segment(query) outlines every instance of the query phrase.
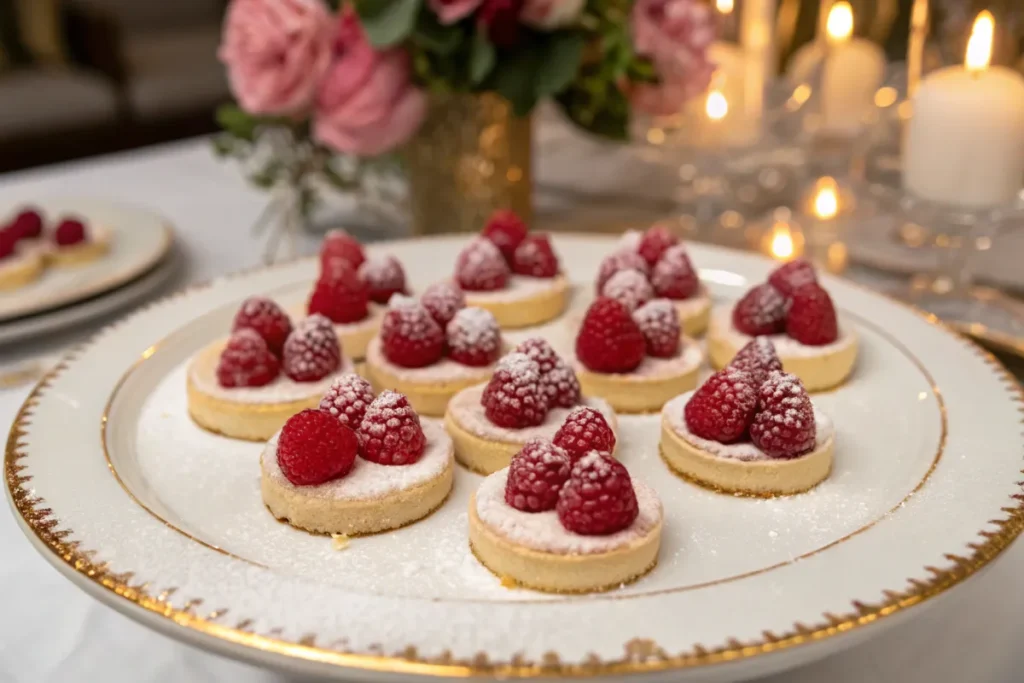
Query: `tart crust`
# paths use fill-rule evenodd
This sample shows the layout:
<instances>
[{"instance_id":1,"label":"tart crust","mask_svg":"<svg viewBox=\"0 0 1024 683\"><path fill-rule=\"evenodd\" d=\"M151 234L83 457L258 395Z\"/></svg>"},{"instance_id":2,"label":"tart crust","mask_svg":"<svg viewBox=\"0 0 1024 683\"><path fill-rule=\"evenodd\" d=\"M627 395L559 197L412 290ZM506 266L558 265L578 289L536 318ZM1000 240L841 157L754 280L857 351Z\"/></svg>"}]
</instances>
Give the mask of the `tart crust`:
<instances>
[{"instance_id":1,"label":"tart crust","mask_svg":"<svg viewBox=\"0 0 1024 683\"><path fill-rule=\"evenodd\" d=\"M692 299L680 300L672 300L677 310L683 334L689 337L698 337L703 335L707 330L710 322L712 306L712 301L706 290L702 286L698 293ZM698 306L694 306L695 299L700 302Z\"/></svg>"},{"instance_id":2,"label":"tart crust","mask_svg":"<svg viewBox=\"0 0 1024 683\"><path fill-rule=\"evenodd\" d=\"M558 318L567 307L569 288L568 278L560 274L551 279L550 287L531 294L525 294L519 298L492 297L495 292L484 293L464 291L466 307L479 307L491 312L502 329L515 329L535 326Z\"/></svg>"},{"instance_id":3,"label":"tart crust","mask_svg":"<svg viewBox=\"0 0 1024 683\"><path fill-rule=\"evenodd\" d=\"M683 353L695 354L694 361L681 366L678 371L646 375L635 373L599 373L590 371L577 362L574 368L584 396L597 396L607 401L617 413L632 414L658 412L665 403L676 396L696 388L703 354L694 340L686 338L682 339ZM652 362L652 359L645 359L644 363Z\"/></svg>"},{"instance_id":4,"label":"tart crust","mask_svg":"<svg viewBox=\"0 0 1024 683\"><path fill-rule=\"evenodd\" d=\"M38 279L44 270L44 260L40 252L36 250L27 250L14 254L0 262L0 291L17 289Z\"/></svg>"},{"instance_id":5,"label":"tart crust","mask_svg":"<svg viewBox=\"0 0 1024 683\"><path fill-rule=\"evenodd\" d=\"M88 229L88 239L77 244L62 246L53 244L47 249L46 254L47 261L54 267L69 267L81 265L91 262L104 256L109 250L111 238L110 232L105 229Z\"/></svg>"},{"instance_id":6,"label":"tart crust","mask_svg":"<svg viewBox=\"0 0 1024 683\"><path fill-rule=\"evenodd\" d=\"M347 357L357 361L365 358L370 341L378 334L387 307L370 302L368 309L368 316L362 320L351 323L331 323L341 345L343 354ZM304 304L289 310L289 315L295 320L307 317L308 306Z\"/></svg>"}]
</instances>

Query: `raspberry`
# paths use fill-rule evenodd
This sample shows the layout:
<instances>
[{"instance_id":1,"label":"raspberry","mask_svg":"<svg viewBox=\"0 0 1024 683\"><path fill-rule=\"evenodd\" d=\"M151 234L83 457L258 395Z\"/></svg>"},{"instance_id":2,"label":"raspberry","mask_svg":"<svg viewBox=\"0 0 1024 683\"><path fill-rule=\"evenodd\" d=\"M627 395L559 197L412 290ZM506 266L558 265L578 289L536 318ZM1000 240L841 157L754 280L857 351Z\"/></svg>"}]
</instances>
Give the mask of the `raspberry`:
<instances>
[{"instance_id":1,"label":"raspberry","mask_svg":"<svg viewBox=\"0 0 1024 683\"><path fill-rule=\"evenodd\" d=\"M369 299L377 303L386 304L390 300L391 296L397 293L406 294L406 277L401 264L394 256L389 255L384 257L372 257L365 261L359 268L358 273L360 277L367 285Z\"/></svg>"},{"instance_id":2,"label":"raspberry","mask_svg":"<svg viewBox=\"0 0 1024 683\"><path fill-rule=\"evenodd\" d=\"M572 410L558 430L553 438L553 443L565 450L573 461L577 460L591 451L599 451L609 454L614 453L616 438L603 415L596 409L586 406L579 406Z\"/></svg>"},{"instance_id":3,"label":"raspberry","mask_svg":"<svg viewBox=\"0 0 1024 683\"><path fill-rule=\"evenodd\" d=\"M642 333L625 306L613 299L602 297L593 302L587 312L577 336L575 349L577 357L581 363L591 371L606 373L623 373L632 371L642 363L646 350L646 343Z\"/></svg>"},{"instance_id":4,"label":"raspberry","mask_svg":"<svg viewBox=\"0 0 1024 683\"><path fill-rule=\"evenodd\" d=\"M438 282L429 286L421 296L420 302L442 329L446 327L458 310L465 307L465 298L460 288L454 284L447 282Z\"/></svg>"},{"instance_id":5,"label":"raspberry","mask_svg":"<svg viewBox=\"0 0 1024 683\"><path fill-rule=\"evenodd\" d=\"M497 247L507 263L512 264L514 259L514 255L517 249L527 236L527 226L516 213L510 210L499 210L494 212L480 234Z\"/></svg>"},{"instance_id":6,"label":"raspberry","mask_svg":"<svg viewBox=\"0 0 1024 683\"><path fill-rule=\"evenodd\" d=\"M446 330L446 337L449 357L454 361L468 366L481 367L493 363L501 354L501 337L497 321L489 311L480 308L473 307L460 310L448 324Z\"/></svg>"},{"instance_id":7,"label":"raspberry","mask_svg":"<svg viewBox=\"0 0 1024 683\"><path fill-rule=\"evenodd\" d=\"M59 246L70 246L85 242L87 238L85 225L82 221L74 219L64 219L58 225L54 234L54 241Z\"/></svg>"},{"instance_id":8,"label":"raspberry","mask_svg":"<svg viewBox=\"0 0 1024 683\"><path fill-rule=\"evenodd\" d=\"M672 233L669 228L663 225L654 225L644 233L637 247L637 251L652 268L656 265L668 249L679 243L679 238Z\"/></svg>"},{"instance_id":9,"label":"raspberry","mask_svg":"<svg viewBox=\"0 0 1024 683\"><path fill-rule=\"evenodd\" d=\"M618 271L608 279L601 291L601 296L612 298L618 301L631 311L651 300L654 296L654 291L645 275L634 269Z\"/></svg>"},{"instance_id":10,"label":"raspberry","mask_svg":"<svg viewBox=\"0 0 1024 683\"><path fill-rule=\"evenodd\" d=\"M697 273L694 269L684 245L678 244L667 249L660 260L653 268L651 275L651 282L657 296L678 300L690 298L698 292L700 284Z\"/></svg>"},{"instance_id":11,"label":"raspberry","mask_svg":"<svg viewBox=\"0 0 1024 683\"><path fill-rule=\"evenodd\" d=\"M548 408L561 407L569 408L579 404L581 397L581 389L577 378L572 368L561 359L544 338L534 337L523 341L516 347L515 351L527 355L538 364L541 375L541 386L548 399Z\"/></svg>"},{"instance_id":12,"label":"raspberry","mask_svg":"<svg viewBox=\"0 0 1024 683\"><path fill-rule=\"evenodd\" d=\"M421 304L411 300L396 302L393 298L391 305L382 322L380 334L383 353L388 360L402 367L415 368L429 366L442 358L444 347L444 332Z\"/></svg>"},{"instance_id":13,"label":"raspberry","mask_svg":"<svg viewBox=\"0 0 1024 683\"><path fill-rule=\"evenodd\" d=\"M508 505L525 512L539 512L555 509L563 484L568 480L571 468L571 459L562 448L542 439L532 439L511 460L507 477L505 492L505 500Z\"/></svg>"},{"instance_id":14,"label":"raspberry","mask_svg":"<svg viewBox=\"0 0 1024 683\"><path fill-rule=\"evenodd\" d=\"M328 232L323 241L320 252L321 269L326 272L332 263L339 261L348 263L353 270L357 270L363 263L366 258L362 247L358 241L343 230L333 230Z\"/></svg>"},{"instance_id":15,"label":"raspberry","mask_svg":"<svg viewBox=\"0 0 1024 683\"><path fill-rule=\"evenodd\" d=\"M488 419L497 426L516 429L539 425L545 420L548 410L547 398L540 385L540 373L538 364L524 354L512 352L501 359L490 381L484 390L481 401Z\"/></svg>"},{"instance_id":16,"label":"raspberry","mask_svg":"<svg viewBox=\"0 0 1024 683\"><path fill-rule=\"evenodd\" d=\"M681 328L676 306L669 299L655 299L645 304L633 312L632 316L645 338L647 354L653 357L664 358L672 358L678 353L680 346Z\"/></svg>"},{"instance_id":17,"label":"raspberry","mask_svg":"<svg viewBox=\"0 0 1024 683\"><path fill-rule=\"evenodd\" d=\"M334 416L343 424L353 430L358 429L367 409L374 399L374 393L370 384L367 380L355 374L346 374L335 379L331 386L320 401L319 409L329 413Z\"/></svg>"},{"instance_id":18,"label":"raspberry","mask_svg":"<svg viewBox=\"0 0 1024 683\"><path fill-rule=\"evenodd\" d=\"M425 449L426 439L421 427L419 417L410 405L405 395L386 389L372 403L366 411L359 429L359 435L362 447L362 456L367 460L383 465L409 465L418 461Z\"/></svg>"},{"instance_id":19,"label":"raspberry","mask_svg":"<svg viewBox=\"0 0 1024 683\"><path fill-rule=\"evenodd\" d=\"M329 321L322 316L315 314L299 322L284 344L282 365L286 375L297 382L310 382L319 380L336 371L341 365L341 352L340 343Z\"/></svg>"},{"instance_id":20,"label":"raspberry","mask_svg":"<svg viewBox=\"0 0 1024 683\"><path fill-rule=\"evenodd\" d=\"M647 263L639 254L632 250L621 249L609 255L601 262L596 282L596 291L600 294L606 283L613 275L622 270L635 269L645 275L649 275L650 269Z\"/></svg>"},{"instance_id":21,"label":"raspberry","mask_svg":"<svg viewBox=\"0 0 1024 683\"><path fill-rule=\"evenodd\" d=\"M6 258L14 253L18 239L17 235L12 228L8 228L0 230L0 259Z\"/></svg>"},{"instance_id":22,"label":"raspberry","mask_svg":"<svg viewBox=\"0 0 1024 683\"><path fill-rule=\"evenodd\" d=\"M617 250L638 252L639 247L644 235L643 231L631 229L624 232L617 241Z\"/></svg>"},{"instance_id":23,"label":"raspberry","mask_svg":"<svg viewBox=\"0 0 1024 683\"><path fill-rule=\"evenodd\" d=\"M512 269L514 273L527 276L543 278L551 278L557 275L559 271L559 264L558 259L553 250L548 236L543 234L528 235L516 249L512 261Z\"/></svg>"},{"instance_id":24,"label":"raspberry","mask_svg":"<svg viewBox=\"0 0 1024 683\"><path fill-rule=\"evenodd\" d=\"M21 211L9 225L7 229L11 231L11 234L15 241L22 239L36 239L42 236L43 230L43 219L41 213L34 209L26 209Z\"/></svg>"},{"instance_id":25,"label":"raspberry","mask_svg":"<svg viewBox=\"0 0 1024 683\"><path fill-rule=\"evenodd\" d=\"M492 291L504 288L508 282L509 272L508 266L497 247L486 239L477 237L463 249L456 260L455 278L459 286L465 291Z\"/></svg>"},{"instance_id":26,"label":"raspberry","mask_svg":"<svg viewBox=\"0 0 1024 683\"><path fill-rule=\"evenodd\" d=\"M263 339L274 354L280 356L285 342L292 329L291 321L285 312L274 302L264 297L249 297L243 302L234 319L232 331L247 328L256 331Z\"/></svg>"},{"instance_id":27,"label":"raspberry","mask_svg":"<svg viewBox=\"0 0 1024 683\"><path fill-rule=\"evenodd\" d=\"M568 481L563 485L556 508L559 519L565 529L583 535L608 535L627 528L634 522L638 514L638 504L629 473L623 465L608 455L591 451L573 464Z\"/></svg>"},{"instance_id":28,"label":"raspberry","mask_svg":"<svg viewBox=\"0 0 1024 683\"><path fill-rule=\"evenodd\" d=\"M224 387L255 387L267 385L278 376L280 369L279 361L271 351L262 337L253 330L245 328L233 332L220 356L216 371L219 384Z\"/></svg>"},{"instance_id":29,"label":"raspberry","mask_svg":"<svg viewBox=\"0 0 1024 683\"><path fill-rule=\"evenodd\" d=\"M772 371L782 371L782 364L776 353L774 345L770 339L764 336L755 338L746 344L733 358L729 364L731 367L747 371L754 377L755 382L758 388Z\"/></svg>"},{"instance_id":30,"label":"raspberry","mask_svg":"<svg viewBox=\"0 0 1024 683\"><path fill-rule=\"evenodd\" d=\"M803 286L793 292L788 313L785 320L785 331L791 337L804 344L814 346L829 344L836 341L838 337L838 324L835 307L828 293L818 283L811 283Z\"/></svg>"},{"instance_id":31,"label":"raspberry","mask_svg":"<svg viewBox=\"0 0 1024 683\"><path fill-rule=\"evenodd\" d=\"M784 297L789 298L795 290L807 284L817 282L816 274L813 266L808 262L802 259L798 259L785 264L774 270L769 276L767 281L779 291Z\"/></svg>"},{"instance_id":32,"label":"raspberry","mask_svg":"<svg viewBox=\"0 0 1024 683\"><path fill-rule=\"evenodd\" d=\"M306 409L288 419L278 436L277 453L278 463L285 477L296 486L318 485L345 476L352 469L359 447L358 438L354 432L329 414L316 409Z\"/></svg>"},{"instance_id":33,"label":"raspberry","mask_svg":"<svg viewBox=\"0 0 1024 683\"><path fill-rule=\"evenodd\" d=\"M750 289L736 305L732 314L732 321L735 328L741 332L751 336L768 335L780 333L785 330L786 303L781 294L770 284L764 283Z\"/></svg>"},{"instance_id":34,"label":"raspberry","mask_svg":"<svg viewBox=\"0 0 1024 683\"><path fill-rule=\"evenodd\" d=\"M772 372L760 388L758 408L750 429L752 442L769 457L784 459L793 458L813 450L816 442L816 425L812 404L800 380L793 375L781 372Z\"/></svg>"},{"instance_id":35,"label":"raspberry","mask_svg":"<svg viewBox=\"0 0 1024 683\"><path fill-rule=\"evenodd\" d=\"M727 367L713 374L693 393L685 407L684 412L687 426L692 433L699 437L723 443L732 443L745 438L757 406L757 386L754 378L748 371Z\"/></svg>"},{"instance_id":36,"label":"raspberry","mask_svg":"<svg viewBox=\"0 0 1024 683\"><path fill-rule=\"evenodd\" d=\"M311 294L308 305L308 314L321 314L335 323L342 324L355 322L365 319L368 315L369 289L364 281L358 275L356 270L345 262L336 262L323 271Z\"/></svg>"}]
</instances>

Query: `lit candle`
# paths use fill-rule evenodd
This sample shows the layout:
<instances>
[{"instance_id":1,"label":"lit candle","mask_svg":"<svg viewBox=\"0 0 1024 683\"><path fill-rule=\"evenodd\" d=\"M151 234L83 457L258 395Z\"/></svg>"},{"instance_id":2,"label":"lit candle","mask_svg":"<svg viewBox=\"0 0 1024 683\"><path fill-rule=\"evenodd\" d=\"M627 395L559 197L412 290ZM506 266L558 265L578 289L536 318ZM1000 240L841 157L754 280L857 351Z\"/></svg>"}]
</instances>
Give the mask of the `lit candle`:
<instances>
[{"instance_id":1,"label":"lit candle","mask_svg":"<svg viewBox=\"0 0 1024 683\"><path fill-rule=\"evenodd\" d=\"M976 208L1006 204L1015 199L1024 181L1024 77L1009 68L990 65L993 44L994 20L990 12L983 11L976 18L967 47L964 66L951 66L933 72L922 81L913 99L913 115L907 129L903 159L903 178L906 189L924 199L958 206Z\"/></svg>"},{"instance_id":2,"label":"lit candle","mask_svg":"<svg viewBox=\"0 0 1024 683\"><path fill-rule=\"evenodd\" d=\"M819 180L813 198L812 211L815 217L820 220L832 220L839 214L839 196L837 183L833 178L825 176Z\"/></svg>"},{"instance_id":3,"label":"lit candle","mask_svg":"<svg viewBox=\"0 0 1024 683\"><path fill-rule=\"evenodd\" d=\"M773 258L780 261L788 261L800 257L804 250L804 238L799 226L791 220L791 214L788 209L780 208L773 211L772 224L763 236L763 248L766 253Z\"/></svg>"}]
</instances>

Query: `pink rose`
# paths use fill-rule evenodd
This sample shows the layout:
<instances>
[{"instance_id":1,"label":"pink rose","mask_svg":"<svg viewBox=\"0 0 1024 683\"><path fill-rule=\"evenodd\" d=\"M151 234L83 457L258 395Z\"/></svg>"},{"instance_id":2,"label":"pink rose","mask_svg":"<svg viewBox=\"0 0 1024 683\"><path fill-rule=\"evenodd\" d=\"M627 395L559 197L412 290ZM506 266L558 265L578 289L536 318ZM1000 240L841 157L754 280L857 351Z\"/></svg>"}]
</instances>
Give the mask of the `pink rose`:
<instances>
[{"instance_id":1,"label":"pink rose","mask_svg":"<svg viewBox=\"0 0 1024 683\"><path fill-rule=\"evenodd\" d=\"M448 25L455 23L474 12L480 5L483 0L428 0L428 4L431 10L435 12L441 24Z\"/></svg>"},{"instance_id":2,"label":"pink rose","mask_svg":"<svg viewBox=\"0 0 1024 683\"><path fill-rule=\"evenodd\" d=\"M280 115L302 113L312 102L318 82L329 64L334 21L321 0L232 0L226 16L219 53L220 60L226 65L232 90L241 107L252 114Z\"/></svg>"},{"instance_id":3,"label":"pink rose","mask_svg":"<svg viewBox=\"0 0 1024 683\"><path fill-rule=\"evenodd\" d=\"M635 106L651 114L660 115L678 112L687 99L704 91L708 86L714 67L707 57L707 50L716 35L709 6L693 0L637 0L632 11L632 28L635 52L653 61L660 81L658 84L641 84L631 89L630 95Z\"/></svg>"},{"instance_id":4,"label":"pink rose","mask_svg":"<svg viewBox=\"0 0 1024 683\"><path fill-rule=\"evenodd\" d=\"M489 40L500 48L510 48L519 43L521 35L520 26L520 17L524 4L524 0L483 0L477 19L478 24L486 30Z\"/></svg>"},{"instance_id":5,"label":"pink rose","mask_svg":"<svg viewBox=\"0 0 1024 683\"><path fill-rule=\"evenodd\" d=\"M351 7L343 11L334 40L334 56L316 98L313 133L315 138L336 151L363 156L377 155L392 149L408 140L419 127L426 113L427 100L425 94L411 83L410 57L403 49L393 48L378 52L369 44Z\"/></svg>"},{"instance_id":6,"label":"pink rose","mask_svg":"<svg viewBox=\"0 0 1024 683\"><path fill-rule=\"evenodd\" d=\"M552 30L573 24L582 12L585 0L526 0L521 15L522 22L534 28L541 30Z\"/></svg>"}]
</instances>

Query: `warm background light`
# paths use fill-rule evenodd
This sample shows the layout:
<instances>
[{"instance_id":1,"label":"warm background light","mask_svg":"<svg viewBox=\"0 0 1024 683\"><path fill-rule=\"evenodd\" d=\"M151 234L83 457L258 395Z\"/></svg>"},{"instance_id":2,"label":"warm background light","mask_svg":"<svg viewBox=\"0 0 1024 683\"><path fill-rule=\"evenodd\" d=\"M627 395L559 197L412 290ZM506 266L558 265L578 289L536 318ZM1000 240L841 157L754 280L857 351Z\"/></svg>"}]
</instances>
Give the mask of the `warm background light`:
<instances>
[{"instance_id":1,"label":"warm background light","mask_svg":"<svg viewBox=\"0 0 1024 683\"><path fill-rule=\"evenodd\" d=\"M849 2L843 0L834 4L831 8L828 15L826 27L827 33L831 41L844 41L849 39L853 32L854 22L852 8Z\"/></svg>"},{"instance_id":2,"label":"warm background light","mask_svg":"<svg viewBox=\"0 0 1024 683\"><path fill-rule=\"evenodd\" d=\"M792 258L795 253L795 245L791 229L786 223L778 221L773 224L771 231L770 246L771 255L775 258L781 260L787 260Z\"/></svg>"},{"instance_id":3,"label":"warm background light","mask_svg":"<svg viewBox=\"0 0 1024 683\"><path fill-rule=\"evenodd\" d=\"M728 113L729 107L728 102L722 92L714 90L708 94L706 102L706 112L708 117L713 120L722 120Z\"/></svg>"},{"instance_id":4,"label":"warm background light","mask_svg":"<svg viewBox=\"0 0 1024 683\"><path fill-rule=\"evenodd\" d=\"M722 14L729 14L733 12L734 8L734 0L716 0L716 3L715 3L717 11Z\"/></svg>"},{"instance_id":5,"label":"warm background light","mask_svg":"<svg viewBox=\"0 0 1024 683\"><path fill-rule=\"evenodd\" d=\"M994 16L986 10L979 13L974 23L970 37L967 45L965 63L966 68L971 71L981 71L988 67L991 59L994 31Z\"/></svg>"},{"instance_id":6,"label":"warm background light","mask_svg":"<svg viewBox=\"0 0 1024 683\"><path fill-rule=\"evenodd\" d=\"M830 219L835 218L838 213L839 205L838 187L836 181L830 177L824 177L819 180L813 202L813 206L814 214L820 219Z\"/></svg>"}]
</instances>

